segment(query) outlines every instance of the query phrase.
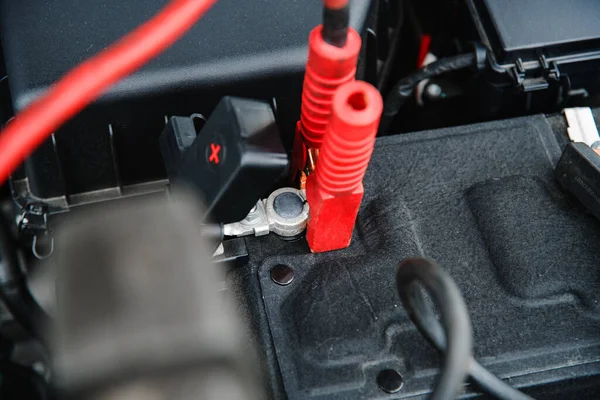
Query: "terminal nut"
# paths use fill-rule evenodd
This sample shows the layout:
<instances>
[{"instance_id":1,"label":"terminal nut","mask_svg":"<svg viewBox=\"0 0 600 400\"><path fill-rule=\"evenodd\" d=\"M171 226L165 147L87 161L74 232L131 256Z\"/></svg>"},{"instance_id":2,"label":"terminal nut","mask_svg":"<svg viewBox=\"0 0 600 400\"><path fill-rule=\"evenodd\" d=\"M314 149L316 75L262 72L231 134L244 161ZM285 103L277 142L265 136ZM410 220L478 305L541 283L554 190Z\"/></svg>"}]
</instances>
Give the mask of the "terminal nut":
<instances>
[{"instance_id":1,"label":"terminal nut","mask_svg":"<svg viewBox=\"0 0 600 400\"><path fill-rule=\"evenodd\" d=\"M306 228L308 218L309 210L303 191L292 188L281 188L272 193L266 201L266 208L267 218L269 222L270 231L282 237L294 237L300 235Z\"/></svg>"}]
</instances>

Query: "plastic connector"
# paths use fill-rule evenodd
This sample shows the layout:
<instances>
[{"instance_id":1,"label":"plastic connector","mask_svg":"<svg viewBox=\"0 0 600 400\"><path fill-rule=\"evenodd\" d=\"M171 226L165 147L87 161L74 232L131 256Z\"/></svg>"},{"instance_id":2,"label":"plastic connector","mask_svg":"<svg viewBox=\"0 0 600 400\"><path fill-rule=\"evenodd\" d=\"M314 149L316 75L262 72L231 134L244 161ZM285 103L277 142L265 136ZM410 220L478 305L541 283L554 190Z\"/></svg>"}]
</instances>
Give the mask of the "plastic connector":
<instances>
[{"instance_id":1,"label":"plastic connector","mask_svg":"<svg viewBox=\"0 0 600 400\"><path fill-rule=\"evenodd\" d=\"M169 179L173 187L180 185L194 188L202 197L213 222L222 223L231 223L243 220L251 209L287 172L289 164L287 155L281 141L275 118L270 104L261 101L231 97L224 97L213 112L201 131L197 135L192 117L171 117L159 140L161 151Z\"/></svg>"},{"instance_id":2,"label":"plastic connector","mask_svg":"<svg viewBox=\"0 0 600 400\"><path fill-rule=\"evenodd\" d=\"M307 198L310 208L310 214L307 232L307 241L312 252L322 252L341 249L349 246L356 219L364 192L362 181L372 154L376 135L383 108L383 100L376 88L365 82L355 81L346 84L339 88L333 99L332 116L320 151L319 160L314 174L310 175L307 182Z\"/></svg>"}]
</instances>

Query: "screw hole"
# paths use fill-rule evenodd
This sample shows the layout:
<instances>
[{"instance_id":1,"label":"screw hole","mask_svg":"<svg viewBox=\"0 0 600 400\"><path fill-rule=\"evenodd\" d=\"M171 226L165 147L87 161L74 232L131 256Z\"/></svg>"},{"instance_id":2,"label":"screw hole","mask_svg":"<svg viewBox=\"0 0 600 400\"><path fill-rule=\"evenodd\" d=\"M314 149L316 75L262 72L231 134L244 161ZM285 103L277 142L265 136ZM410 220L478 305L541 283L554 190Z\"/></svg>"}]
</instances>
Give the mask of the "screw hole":
<instances>
[{"instance_id":1,"label":"screw hole","mask_svg":"<svg viewBox=\"0 0 600 400\"><path fill-rule=\"evenodd\" d=\"M279 264L274 266L271 270L271 279L277 284L281 286L287 286L293 281L294 277L294 270L287 265Z\"/></svg>"},{"instance_id":2,"label":"screw hole","mask_svg":"<svg viewBox=\"0 0 600 400\"><path fill-rule=\"evenodd\" d=\"M357 111L362 111L366 109L367 107L367 100L366 96L364 92L354 92L348 99L348 105L353 109Z\"/></svg>"},{"instance_id":3,"label":"screw hole","mask_svg":"<svg viewBox=\"0 0 600 400\"><path fill-rule=\"evenodd\" d=\"M380 372L377 376L377 383L380 389L387 393L396 393L400 391L403 385L404 381L402 375L394 369L385 369Z\"/></svg>"}]
</instances>

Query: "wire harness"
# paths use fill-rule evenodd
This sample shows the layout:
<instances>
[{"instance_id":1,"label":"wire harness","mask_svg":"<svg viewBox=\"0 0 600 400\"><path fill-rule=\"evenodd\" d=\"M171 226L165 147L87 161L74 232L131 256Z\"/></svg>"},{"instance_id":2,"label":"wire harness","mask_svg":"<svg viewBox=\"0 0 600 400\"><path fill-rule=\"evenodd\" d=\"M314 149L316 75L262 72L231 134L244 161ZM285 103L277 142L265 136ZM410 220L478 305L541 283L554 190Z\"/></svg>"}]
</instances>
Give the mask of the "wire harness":
<instances>
[{"instance_id":1,"label":"wire harness","mask_svg":"<svg viewBox=\"0 0 600 400\"><path fill-rule=\"evenodd\" d=\"M480 56L477 52L472 53L462 54L441 59L430 64L424 67L402 79L392 88L385 101L385 105L379 130L380 133L385 133L403 105L411 95L417 85L422 81L451 71L455 71L470 67L477 67L480 62Z\"/></svg>"}]
</instances>

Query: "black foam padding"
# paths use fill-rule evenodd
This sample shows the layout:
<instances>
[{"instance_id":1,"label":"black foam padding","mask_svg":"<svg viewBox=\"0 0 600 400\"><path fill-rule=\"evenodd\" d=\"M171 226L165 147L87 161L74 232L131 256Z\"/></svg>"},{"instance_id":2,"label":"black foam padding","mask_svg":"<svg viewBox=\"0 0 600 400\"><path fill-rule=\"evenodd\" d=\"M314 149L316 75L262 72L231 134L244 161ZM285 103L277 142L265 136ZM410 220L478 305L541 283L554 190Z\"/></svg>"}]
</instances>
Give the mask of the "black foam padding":
<instances>
[{"instance_id":1,"label":"black foam padding","mask_svg":"<svg viewBox=\"0 0 600 400\"><path fill-rule=\"evenodd\" d=\"M457 282L467 302L473 324L476 357L493 372L535 395L543 387L546 398L561 398L561 389L569 379L600 375L600 316L597 306L600 295L598 236L600 223L587 214L570 195L561 192L553 182L552 171L562 153L552 129L543 115L504 121L396 136L379 139L364 181L365 195L351 246L345 250L311 255L304 240L288 243L271 236L246 239L251 261L241 280L263 350L274 398L304 399L427 398L438 372L439 357L412 326L395 290L394 276L399 261L411 256L428 256L438 261ZM377 387L376 376L383 369L394 369L401 373L405 383L399 392L391 396ZM271 280L269 270L278 263L292 266L296 275L290 286L279 286ZM256 274L260 283L260 292L254 292Z\"/></svg>"},{"instance_id":2,"label":"black foam padding","mask_svg":"<svg viewBox=\"0 0 600 400\"><path fill-rule=\"evenodd\" d=\"M508 292L522 299L543 298L564 293L572 293L580 299L583 305L594 308L599 306L598 283L600 279L600 233L598 223L579 209L572 206L563 192L553 184L527 177L516 177L497 181L485 182L469 191L468 199L488 247L496 271L497 279Z\"/></svg>"}]
</instances>

